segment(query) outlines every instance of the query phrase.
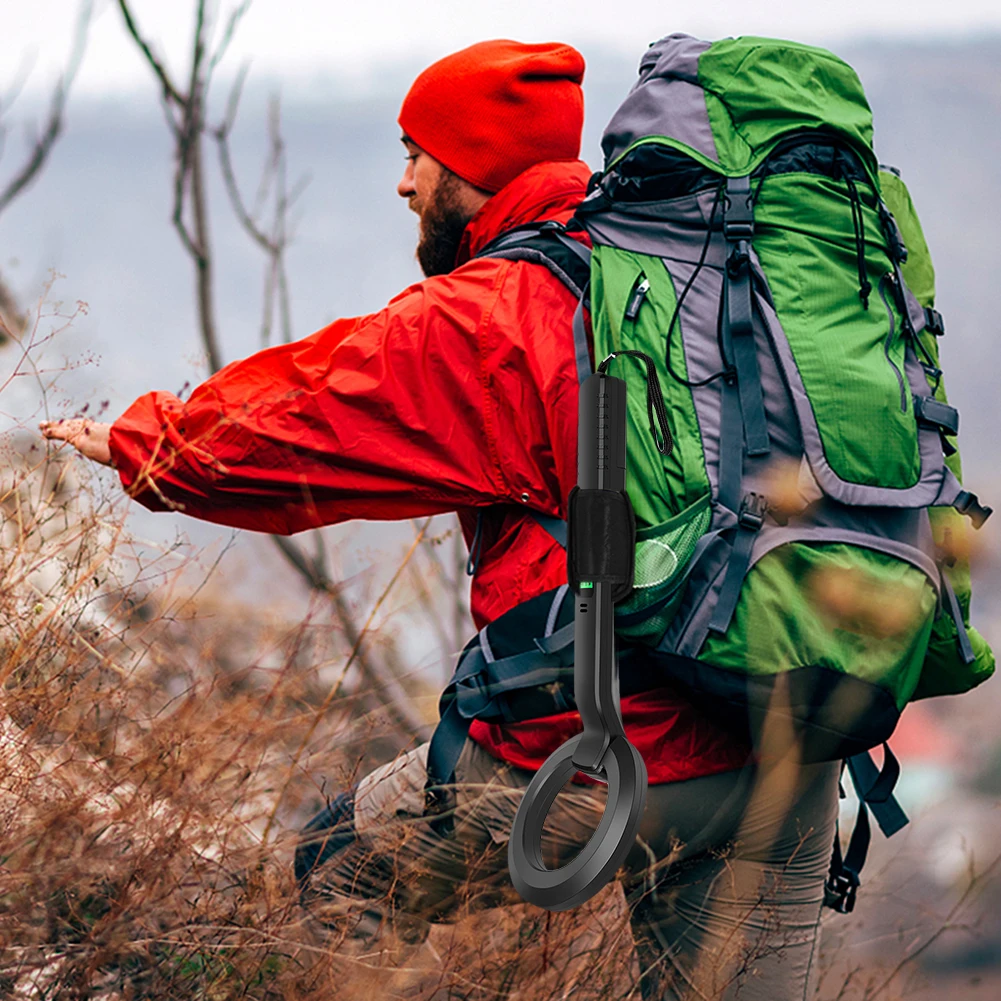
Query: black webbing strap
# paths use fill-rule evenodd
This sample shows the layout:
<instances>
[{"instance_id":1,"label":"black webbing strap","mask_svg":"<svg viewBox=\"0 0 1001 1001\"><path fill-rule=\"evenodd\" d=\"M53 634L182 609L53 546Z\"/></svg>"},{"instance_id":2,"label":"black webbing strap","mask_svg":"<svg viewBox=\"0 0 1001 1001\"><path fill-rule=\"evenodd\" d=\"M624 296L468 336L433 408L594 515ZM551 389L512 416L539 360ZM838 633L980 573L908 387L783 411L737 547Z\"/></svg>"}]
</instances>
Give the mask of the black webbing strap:
<instances>
[{"instance_id":1,"label":"black webbing strap","mask_svg":"<svg viewBox=\"0 0 1001 1001\"><path fill-rule=\"evenodd\" d=\"M767 505L765 498L754 493L742 494L744 454L754 459L767 456L770 452L761 381L754 338L753 292L750 254L754 223L750 177L728 178L726 189L723 229L729 249L724 275L722 323L723 361L730 368L721 388L721 409L718 477L718 495L721 504L736 514L738 523L725 576L709 625L711 631L723 634L729 627L751 559L755 538L764 521Z\"/></svg>"},{"instance_id":2,"label":"black webbing strap","mask_svg":"<svg viewBox=\"0 0 1001 1001\"><path fill-rule=\"evenodd\" d=\"M839 913L851 913L854 908L860 881L860 873L866 858L871 838L868 811L864 803L860 803L857 819L849 843L847 852L842 856L840 841L839 822L835 823L835 833L831 864L827 881L824 888L824 905Z\"/></svg>"},{"instance_id":3,"label":"black webbing strap","mask_svg":"<svg viewBox=\"0 0 1001 1001\"><path fill-rule=\"evenodd\" d=\"M585 304L589 296L589 283L585 287L579 299L573 316L572 327L574 342L576 370L579 384L581 384L593 374L593 367L590 355L584 318Z\"/></svg>"},{"instance_id":4,"label":"black webbing strap","mask_svg":"<svg viewBox=\"0 0 1001 1001\"><path fill-rule=\"evenodd\" d=\"M721 387L721 405L718 474L718 498L721 504L735 514L739 509L741 498L741 485L743 465L743 439L740 406L737 388L735 384L724 381Z\"/></svg>"},{"instance_id":5,"label":"black webbing strap","mask_svg":"<svg viewBox=\"0 0 1001 1001\"><path fill-rule=\"evenodd\" d=\"M835 835L829 874L824 890L824 905L840 913L850 913L854 908L861 875L871 839L869 816L870 809L885 837L890 837L908 823L908 818L893 795L893 790L900 773L899 763L887 744L883 743L884 761L882 769L878 769L868 751L854 756L845 761L858 797L859 808L855 826L846 852L842 855L838 823L835 827Z\"/></svg>"},{"instance_id":6,"label":"black webbing strap","mask_svg":"<svg viewBox=\"0 0 1001 1001\"><path fill-rule=\"evenodd\" d=\"M725 269L724 285L723 344L735 371L742 416L746 451L749 456L763 456L770 452L759 367L757 360L753 328L753 297L751 263L751 243L754 231L754 220L750 176L732 177L727 180L724 210L723 232L729 248Z\"/></svg>"},{"instance_id":7,"label":"black webbing strap","mask_svg":"<svg viewBox=\"0 0 1001 1001\"><path fill-rule=\"evenodd\" d=\"M953 621L957 634L957 642L964 664L972 664L976 658L963 617L962 611L955 591L944 570L940 566L941 593L945 600L946 609Z\"/></svg>"},{"instance_id":8,"label":"black webbing strap","mask_svg":"<svg viewBox=\"0 0 1001 1001\"><path fill-rule=\"evenodd\" d=\"M847 766L860 800L865 802L873 814L884 836L890 837L908 824L908 818L892 793L901 774L899 763L887 744L883 743L884 759L882 769L878 769L869 752L864 752L847 759Z\"/></svg>"},{"instance_id":9,"label":"black webbing strap","mask_svg":"<svg viewBox=\"0 0 1001 1001\"><path fill-rule=\"evenodd\" d=\"M566 549L568 537L567 521L532 509L528 513L562 548Z\"/></svg>"},{"instance_id":10,"label":"black webbing strap","mask_svg":"<svg viewBox=\"0 0 1001 1001\"><path fill-rule=\"evenodd\" d=\"M742 500L738 514L738 524L723 583L708 627L710 631L722 634L727 631L737 604L744 579L750 566L754 542L758 532L763 525L767 507L767 500L764 496L751 492Z\"/></svg>"}]
</instances>

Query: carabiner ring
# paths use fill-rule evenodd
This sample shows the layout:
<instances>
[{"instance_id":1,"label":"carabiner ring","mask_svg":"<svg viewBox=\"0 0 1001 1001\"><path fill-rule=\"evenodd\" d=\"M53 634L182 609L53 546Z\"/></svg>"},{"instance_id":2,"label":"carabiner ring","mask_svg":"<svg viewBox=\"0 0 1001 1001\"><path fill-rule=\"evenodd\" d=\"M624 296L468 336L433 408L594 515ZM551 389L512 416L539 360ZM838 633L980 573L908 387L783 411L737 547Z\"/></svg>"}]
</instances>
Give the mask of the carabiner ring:
<instances>
[{"instance_id":1,"label":"carabiner ring","mask_svg":"<svg viewBox=\"0 0 1001 1001\"><path fill-rule=\"evenodd\" d=\"M549 811L566 782L579 770L572 757L583 736L579 735L562 744L544 763L528 786L514 821L508 851L509 872L514 886L525 900L552 911L567 910L589 899L609 881L625 860L634 843L645 805L647 774L643 759L635 747L623 736L612 736L597 769L607 780L608 798L603 815L592 837L576 857L561 868L548 869L542 859L542 831Z\"/></svg>"}]
</instances>

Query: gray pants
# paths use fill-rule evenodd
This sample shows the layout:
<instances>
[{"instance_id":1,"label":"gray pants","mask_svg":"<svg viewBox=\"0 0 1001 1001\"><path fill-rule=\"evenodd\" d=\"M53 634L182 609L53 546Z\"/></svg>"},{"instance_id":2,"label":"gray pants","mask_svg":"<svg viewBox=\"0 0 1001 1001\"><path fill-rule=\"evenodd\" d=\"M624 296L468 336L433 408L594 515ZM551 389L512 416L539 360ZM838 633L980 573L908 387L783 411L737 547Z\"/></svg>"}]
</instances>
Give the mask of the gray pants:
<instances>
[{"instance_id":1,"label":"gray pants","mask_svg":"<svg viewBox=\"0 0 1001 1001\"><path fill-rule=\"evenodd\" d=\"M802 766L786 759L770 767L757 766L688 781L649 787L645 814L636 845L623 870L644 999L737 999L775 1001L811 998L815 990L823 886L830 860L838 802L838 764ZM422 816L427 744L366 776L334 812L334 834L327 816L301 846L296 864L311 911L330 920L381 923L388 916L418 937L428 921L449 921L481 909L520 902L507 876L507 841L515 812L532 773L500 762L468 740L457 767L455 826L451 836L439 836ZM605 787L570 784L557 799L544 830L543 845L549 866L567 861L589 840L604 807Z\"/></svg>"}]
</instances>

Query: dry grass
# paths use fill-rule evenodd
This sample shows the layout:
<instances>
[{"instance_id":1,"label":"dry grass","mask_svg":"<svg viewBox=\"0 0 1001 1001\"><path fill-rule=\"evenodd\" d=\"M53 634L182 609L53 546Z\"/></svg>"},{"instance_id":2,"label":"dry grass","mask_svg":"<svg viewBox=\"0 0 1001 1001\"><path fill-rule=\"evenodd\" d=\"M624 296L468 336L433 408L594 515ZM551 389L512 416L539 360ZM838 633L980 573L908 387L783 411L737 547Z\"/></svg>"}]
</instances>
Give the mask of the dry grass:
<instances>
[{"instance_id":1,"label":"dry grass","mask_svg":"<svg viewBox=\"0 0 1001 1001\"><path fill-rule=\"evenodd\" d=\"M576 984L575 997L626 997L631 989L631 941L620 891L598 906L606 913L601 923L582 913L556 918L526 907L481 913L433 930L426 940L411 946L388 929L375 946L318 925L301 907L291 871L294 831L333 793L351 783L377 758L392 755L391 718L360 709L351 691L330 702L328 684L347 656L342 635L320 611L292 625L221 599L209 586L194 594L180 565L165 556L160 567L138 566L129 557L119 508L74 479L77 464L49 456L20 435L7 442L0 596L0 670L4 683L0 767L0 981L4 995L21 998L149 998L556 997ZM292 762L309 731L311 752ZM159 586L149 592L143 582L155 574Z\"/></svg>"},{"instance_id":2,"label":"dry grass","mask_svg":"<svg viewBox=\"0 0 1001 1001\"><path fill-rule=\"evenodd\" d=\"M395 716L367 689L338 615L317 595L304 616L288 620L259 606L244 607L217 589L207 559L137 545L124 528L126 501L110 478L47 446L24 426L0 436L0 681L0 996L16 998L478 998L626 998L635 979L622 891L610 890L595 921L588 910L558 918L528 906L488 911L439 926L415 943L388 927L375 941L354 939L313 919L301 905L291 866L297 831L332 796L402 748ZM4 356L14 366L0 393L19 375L34 379L46 393L53 377L38 362L47 339L31 331ZM384 636L375 628L365 643L377 655ZM428 684L405 677L411 694Z\"/></svg>"}]
</instances>

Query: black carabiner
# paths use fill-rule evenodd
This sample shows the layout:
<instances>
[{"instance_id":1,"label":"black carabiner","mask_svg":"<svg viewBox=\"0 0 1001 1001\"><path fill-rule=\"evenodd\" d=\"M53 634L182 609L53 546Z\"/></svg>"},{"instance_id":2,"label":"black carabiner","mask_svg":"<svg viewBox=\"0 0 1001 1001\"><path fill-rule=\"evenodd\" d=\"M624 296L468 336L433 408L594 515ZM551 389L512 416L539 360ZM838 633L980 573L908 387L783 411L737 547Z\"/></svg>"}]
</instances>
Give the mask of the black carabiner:
<instances>
[{"instance_id":1,"label":"black carabiner","mask_svg":"<svg viewBox=\"0 0 1001 1001\"><path fill-rule=\"evenodd\" d=\"M626 457L626 382L599 372L586 379L580 390L578 445L578 485L571 495L568 516L568 578L575 595L575 696L584 732L565 743L546 760L527 788L514 821L507 855L512 882L524 900L553 911L568 910L593 896L613 877L633 846L645 805L647 774L641 755L626 737L621 715L614 632L614 602L632 587L635 526L625 487ZM577 856L558 869L547 869L542 856L542 829L549 810L564 785L579 770L608 783L608 798L603 816L593 836Z\"/></svg>"}]
</instances>

